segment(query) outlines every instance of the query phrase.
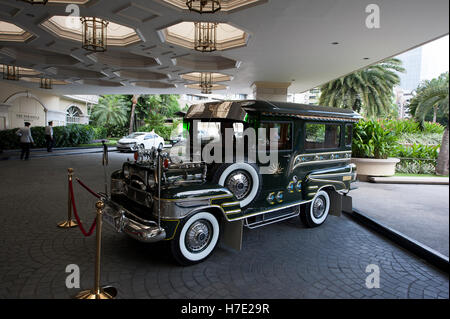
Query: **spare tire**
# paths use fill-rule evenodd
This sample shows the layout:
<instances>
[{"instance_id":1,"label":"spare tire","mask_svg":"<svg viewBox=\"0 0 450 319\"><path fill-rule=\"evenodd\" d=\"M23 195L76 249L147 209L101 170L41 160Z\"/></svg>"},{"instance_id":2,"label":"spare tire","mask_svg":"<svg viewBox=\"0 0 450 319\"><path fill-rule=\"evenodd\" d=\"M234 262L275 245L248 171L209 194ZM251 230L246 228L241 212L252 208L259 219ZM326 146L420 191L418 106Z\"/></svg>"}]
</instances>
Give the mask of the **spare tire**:
<instances>
[{"instance_id":1,"label":"spare tire","mask_svg":"<svg viewBox=\"0 0 450 319\"><path fill-rule=\"evenodd\" d=\"M244 163L223 164L219 166L213 175L212 181L229 189L240 203L241 208L244 208L250 205L253 201L259 197L262 189L262 177L257 166L253 164L242 162Z\"/></svg>"}]
</instances>

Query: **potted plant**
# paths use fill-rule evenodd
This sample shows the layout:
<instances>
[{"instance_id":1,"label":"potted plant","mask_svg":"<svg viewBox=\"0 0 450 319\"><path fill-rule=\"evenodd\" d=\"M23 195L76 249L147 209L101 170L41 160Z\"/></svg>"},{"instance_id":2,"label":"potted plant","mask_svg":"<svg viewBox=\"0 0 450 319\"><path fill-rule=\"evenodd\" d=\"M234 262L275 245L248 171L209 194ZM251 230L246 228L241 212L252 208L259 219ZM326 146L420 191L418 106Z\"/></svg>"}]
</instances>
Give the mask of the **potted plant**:
<instances>
[{"instance_id":1,"label":"potted plant","mask_svg":"<svg viewBox=\"0 0 450 319\"><path fill-rule=\"evenodd\" d=\"M352 163L357 164L358 179L361 181L367 181L370 176L391 176L395 174L395 169L396 165L400 160L397 158L390 158L389 156L396 143L397 138L394 132L384 127L380 122L372 120L368 121L361 120L354 127L353 134L352 157Z\"/></svg>"}]
</instances>

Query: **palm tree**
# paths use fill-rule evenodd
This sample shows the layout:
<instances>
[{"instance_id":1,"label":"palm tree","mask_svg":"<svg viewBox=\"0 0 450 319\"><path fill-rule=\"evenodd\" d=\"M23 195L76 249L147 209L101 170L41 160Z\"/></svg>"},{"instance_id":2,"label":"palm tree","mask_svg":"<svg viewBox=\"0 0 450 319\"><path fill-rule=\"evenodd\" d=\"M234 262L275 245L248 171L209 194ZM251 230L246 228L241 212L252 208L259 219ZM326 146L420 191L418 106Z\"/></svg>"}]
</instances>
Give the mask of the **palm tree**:
<instances>
[{"instance_id":1,"label":"palm tree","mask_svg":"<svg viewBox=\"0 0 450 319\"><path fill-rule=\"evenodd\" d=\"M135 114L136 106L140 97L140 94L136 94L138 95L133 95L131 99L132 104L130 117L129 124L129 134L131 134L132 133L134 129L135 119Z\"/></svg>"},{"instance_id":2,"label":"palm tree","mask_svg":"<svg viewBox=\"0 0 450 319\"><path fill-rule=\"evenodd\" d=\"M113 125L123 125L127 120L127 109L125 104L120 95L105 95L100 99L98 104L94 107L92 111L91 116L98 124L102 125L106 124Z\"/></svg>"},{"instance_id":3,"label":"palm tree","mask_svg":"<svg viewBox=\"0 0 450 319\"><path fill-rule=\"evenodd\" d=\"M363 111L369 117L381 116L389 113L392 102L393 92L393 87L401 82L397 72L403 72L406 70L401 66L402 62L397 59L389 59L380 63L373 65L330 82L321 87L321 96L319 102L320 105L352 109L357 112Z\"/></svg>"},{"instance_id":4,"label":"palm tree","mask_svg":"<svg viewBox=\"0 0 450 319\"><path fill-rule=\"evenodd\" d=\"M447 72L440 75L439 79L434 79L425 83L418 88L417 94L412 100L410 104L415 110L414 116L419 121L423 122L427 114L432 111L436 114L439 111L443 113L448 119L449 113L449 73ZM449 175L449 140L448 123L445 128L436 167L436 175Z\"/></svg>"}]
</instances>

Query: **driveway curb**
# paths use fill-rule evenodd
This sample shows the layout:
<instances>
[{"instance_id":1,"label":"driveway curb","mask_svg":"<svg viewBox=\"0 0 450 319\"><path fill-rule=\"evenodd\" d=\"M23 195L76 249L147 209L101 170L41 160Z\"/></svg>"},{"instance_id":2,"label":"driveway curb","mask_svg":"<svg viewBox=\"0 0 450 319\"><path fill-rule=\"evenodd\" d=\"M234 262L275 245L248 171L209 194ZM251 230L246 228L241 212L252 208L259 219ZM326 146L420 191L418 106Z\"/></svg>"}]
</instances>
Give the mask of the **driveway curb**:
<instances>
[{"instance_id":1,"label":"driveway curb","mask_svg":"<svg viewBox=\"0 0 450 319\"><path fill-rule=\"evenodd\" d=\"M353 209L353 213L343 212L348 216L357 222L373 230L386 237L398 245L430 263L431 264L448 273L450 273L450 268L449 257L445 256L433 249L409 237L400 232L385 225L369 217L357 209Z\"/></svg>"}]
</instances>

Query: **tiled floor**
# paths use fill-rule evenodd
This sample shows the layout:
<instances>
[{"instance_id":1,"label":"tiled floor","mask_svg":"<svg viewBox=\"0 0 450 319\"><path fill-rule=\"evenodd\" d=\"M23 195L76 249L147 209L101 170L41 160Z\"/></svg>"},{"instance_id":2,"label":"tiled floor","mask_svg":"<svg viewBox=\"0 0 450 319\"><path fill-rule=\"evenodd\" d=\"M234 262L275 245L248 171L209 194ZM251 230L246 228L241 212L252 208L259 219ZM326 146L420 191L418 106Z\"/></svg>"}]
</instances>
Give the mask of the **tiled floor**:
<instances>
[{"instance_id":1,"label":"tiled floor","mask_svg":"<svg viewBox=\"0 0 450 319\"><path fill-rule=\"evenodd\" d=\"M295 219L253 230L244 230L243 251L235 252L220 245L207 261L191 267L180 267L172 259L166 244L147 245L137 242L104 227L102 265L102 284L110 284L119 289L119 298L368 298L449 298L449 279L447 275L387 240L345 217L330 216L324 225L315 229L306 229ZM101 154L87 154L78 156L35 158L28 162L13 160L0 162L0 298L70 298L81 290L66 288L66 265L76 264L81 268L81 289L88 289L93 287L95 245L95 236L84 238L79 229L61 230L55 224L67 216L67 167L73 167L77 176L96 190L103 190L103 169L101 165ZM87 225L95 216L95 199L77 186L76 195L80 214ZM380 269L380 288L368 289L366 285L366 267L372 263ZM109 171L119 168L124 160L132 155L111 153Z\"/></svg>"}]
</instances>

